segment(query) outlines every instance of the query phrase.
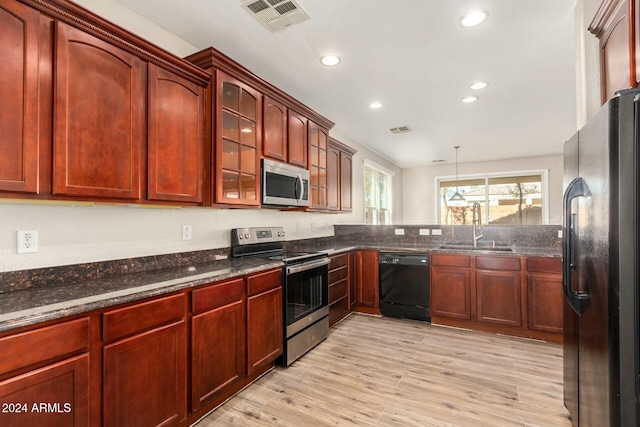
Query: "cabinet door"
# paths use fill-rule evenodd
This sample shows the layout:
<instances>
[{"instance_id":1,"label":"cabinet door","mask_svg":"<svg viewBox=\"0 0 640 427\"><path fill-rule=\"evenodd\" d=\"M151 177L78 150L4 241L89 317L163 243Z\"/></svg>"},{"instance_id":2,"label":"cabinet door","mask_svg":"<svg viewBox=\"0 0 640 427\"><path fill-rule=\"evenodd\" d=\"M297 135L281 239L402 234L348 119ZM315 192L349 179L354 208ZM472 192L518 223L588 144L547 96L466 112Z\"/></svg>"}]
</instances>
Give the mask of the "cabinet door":
<instances>
[{"instance_id":1,"label":"cabinet door","mask_svg":"<svg viewBox=\"0 0 640 427\"><path fill-rule=\"evenodd\" d=\"M431 301L431 312L432 316L442 316L470 320L471 316L470 291L470 270L465 268L443 267L436 267L432 265L431 270L430 295ZM468 261L468 257L464 257Z\"/></svg>"},{"instance_id":2,"label":"cabinet door","mask_svg":"<svg viewBox=\"0 0 640 427\"><path fill-rule=\"evenodd\" d=\"M185 419L187 411L186 370L186 330L184 320L104 346L103 363L104 393L104 426L127 426L138 427L168 425L174 425Z\"/></svg>"},{"instance_id":3,"label":"cabinet door","mask_svg":"<svg viewBox=\"0 0 640 427\"><path fill-rule=\"evenodd\" d=\"M141 151L145 144L145 110L146 90L144 64L139 58L84 32L58 21L56 31L56 52L55 72L53 193L57 195L89 196L125 199L139 199L141 195Z\"/></svg>"},{"instance_id":4,"label":"cabinet door","mask_svg":"<svg viewBox=\"0 0 640 427\"><path fill-rule=\"evenodd\" d=\"M288 140L287 144L288 148L288 163L307 169L308 153L307 118L291 110L288 110L287 136Z\"/></svg>"},{"instance_id":5,"label":"cabinet door","mask_svg":"<svg viewBox=\"0 0 640 427\"><path fill-rule=\"evenodd\" d=\"M531 329L557 333L562 333L563 329L563 305L562 276L558 274L549 274L531 273L527 275L528 292L527 306L528 304L528 326Z\"/></svg>"},{"instance_id":6,"label":"cabinet door","mask_svg":"<svg viewBox=\"0 0 640 427\"><path fill-rule=\"evenodd\" d=\"M378 265L378 252L370 250L361 250L356 252L356 282L357 304L359 306L377 309L379 308L379 288Z\"/></svg>"},{"instance_id":7,"label":"cabinet door","mask_svg":"<svg viewBox=\"0 0 640 427\"><path fill-rule=\"evenodd\" d=\"M263 138L262 153L264 157L268 157L277 160L287 162L287 108L282 104L264 95L263 100Z\"/></svg>"},{"instance_id":8,"label":"cabinet door","mask_svg":"<svg viewBox=\"0 0 640 427\"><path fill-rule=\"evenodd\" d=\"M356 253L357 252L353 251L349 253L348 261L349 265L349 310L353 310L357 304L357 270Z\"/></svg>"},{"instance_id":9,"label":"cabinet door","mask_svg":"<svg viewBox=\"0 0 640 427\"><path fill-rule=\"evenodd\" d=\"M340 151L340 211L351 212L352 210L352 165L353 159L351 155Z\"/></svg>"},{"instance_id":10,"label":"cabinet door","mask_svg":"<svg viewBox=\"0 0 640 427\"><path fill-rule=\"evenodd\" d=\"M29 426L48 427L89 426L89 354L82 354L0 382L0 402L4 405L0 409L0 424L4 427L20 427Z\"/></svg>"},{"instance_id":11,"label":"cabinet door","mask_svg":"<svg viewBox=\"0 0 640 427\"><path fill-rule=\"evenodd\" d=\"M243 378L245 374L246 309L245 296L245 284L242 278L193 291L193 309L195 314L192 318L191 352L192 410L197 410L203 404L225 390L229 386Z\"/></svg>"},{"instance_id":12,"label":"cabinet door","mask_svg":"<svg viewBox=\"0 0 640 427\"><path fill-rule=\"evenodd\" d=\"M482 322L520 327L522 323L521 315L522 311L521 304L521 279L520 272L516 271L488 271L478 270L476 273L476 311L477 321Z\"/></svg>"},{"instance_id":13,"label":"cabinet door","mask_svg":"<svg viewBox=\"0 0 640 427\"><path fill-rule=\"evenodd\" d=\"M0 75L2 79L0 86L0 136L1 140L0 159L0 191L7 191L29 193L38 193L38 69L39 39L38 12L16 1L0 0L0 45L3 57L0 63Z\"/></svg>"},{"instance_id":14,"label":"cabinet door","mask_svg":"<svg viewBox=\"0 0 640 427\"><path fill-rule=\"evenodd\" d=\"M635 72L635 64L631 65L632 57L630 30L629 1L625 0L616 3L619 3L614 16L608 19L609 26L603 29L603 37L600 41L601 53L601 79L602 103L604 104L608 99L612 98L616 91L635 86L636 79ZM607 2L614 5L615 2Z\"/></svg>"},{"instance_id":15,"label":"cabinet door","mask_svg":"<svg viewBox=\"0 0 640 427\"><path fill-rule=\"evenodd\" d=\"M336 148L330 145L329 146L327 152L327 206L329 210L340 210L340 178L341 174L340 167L340 151Z\"/></svg>"},{"instance_id":16,"label":"cabinet door","mask_svg":"<svg viewBox=\"0 0 640 427\"><path fill-rule=\"evenodd\" d=\"M148 64L149 87L148 120L148 200L175 201L189 203L202 203L203 165L203 141L204 89L199 86L153 64Z\"/></svg>"},{"instance_id":17,"label":"cabinet door","mask_svg":"<svg viewBox=\"0 0 640 427\"><path fill-rule=\"evenodd\" d=\"M216 177L216 202L225 204L248 205L258 206L260 202L259 191L259 151L261 139L262 105L260 93L247 85L222 72L218 71L217 76L217 88L216 165L215 171Z\"/></svg>"},{"instance_id":18,"label":"cabinet door","mask_svg":"<svg viewBox=\"0 0 640 427\"><path fill-rule=\"evenodd\" d=\"M281 283L278 287L256 295L248 297L247 302L247 354L248 376L259 368L273 361L283 353L283 316L282 301L283 297Z\"/></svg>"},{"instance_id":19,"label":"cabinet door","mask_svg":"<svg viewBox=\"0 0 640 427\"><path fill-rule=\"evenodd\" d=\"M328 187L327 164L328 136L328 131L322 128L309 120L308 125L309 155L310 189L311 193L310 208L320 210L328 210Z\"/></svg>"}]
</instances>

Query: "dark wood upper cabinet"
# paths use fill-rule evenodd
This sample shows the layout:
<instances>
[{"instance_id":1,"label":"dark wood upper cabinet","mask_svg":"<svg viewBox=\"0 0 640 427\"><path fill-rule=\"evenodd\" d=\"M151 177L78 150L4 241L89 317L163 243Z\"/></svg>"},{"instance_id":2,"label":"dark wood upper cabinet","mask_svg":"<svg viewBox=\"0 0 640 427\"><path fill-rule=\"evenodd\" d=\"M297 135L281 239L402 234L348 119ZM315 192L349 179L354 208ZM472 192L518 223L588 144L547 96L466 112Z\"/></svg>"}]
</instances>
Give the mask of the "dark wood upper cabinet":
<instances>
[{"instance_id":1,"label":"dark wood upper cabinet","mask_svg":"<svg viewBox=\"0 0 640 427\"><path fill-rule=\"evenodd\" d=\"M356 151L332 138L329 139L327 154L327 198L328 210L333 211L352 212L352 184L353 156Z\"/></svg>"},{"instance_id":2,"label":"dark wood upper cabinet","mask_svg":"<svg viewBox=\"0 0 640 427\"><path fill-rule=\"evenodd\" d=\"M637 0L604 0L597 11L595 16L588 29L593 34L600 40L600 47L601 100L603 104L615 94L618 90L636 87L640 78L640 74L637 70L640 65L640 58L636 57L639 50L638 42L640 38L638 34L640 21Z\"/></svg>"},{"instance_id":3,"label":"dark wood upper cabinet","mask_svg":"<svg viewBox=\"0 0 640 427\"><path fill-rule=\"evenodd\" d=\"M332 211L336 211L340 210L340 152L336 146L329 144L327 152L327 182L328 186L327 191L327 208Z\"/></svg>"},{"instance_id":4,"label":"dark wood upper cabinet","mask_svg":"<svg viewBox=\"0 0 640 427\"><path fill-rule=\"evenodd\" d=\"M307 125L308 119L302 115L289 109L288 114L287 135L288 153L287 157L290 164L296 165L306 169L308 160L308 145Z\"/></svg>"},{"instance_id":5,"label":"dark wood upper cabinet","mask_svg":"<svg viewBox=\"0 0 640 427\"><path fill-rule=\"evenodd\" d=\"M353 176L353 153L342 151L340 153L340 210L344 212L351 212L353 208L352 194Z\"/></svg>"},{"instance_id":6,"label":"dark wood upper cabinet","mask_svg":"<svg viewBox=\"0 0 640 427\"><path fill-rule=\"evenodd\" d=\"M328 131L315 123L309 120L308 125L309 166L310 178L310 190L311 194L310 207L311 210L328 210L328 201L327 197L328 187L327 164L328 136Z\"/></svg>"},{"instance_id":7,"label":"dark wood upper cabinet","mask_svg":"<svg viewBox=\"0 0 640 427\"><path fill-rule=\"evenodd\" d=\"M142 153L145 147L146 129L145 105L146 91L146 64L138 57L91 35L61 22L57 22L56 33L54 149L53 178L53 195L86 196L125 199L141 199Z\"/></svg>"},{"instance_id":8,"label":"dark wood upper cabinet","mask_svg":"<svg viewBox=\"0 0 640 427\"><path fill-rule=\"evenodd\" d=\"M267 96L263 96L263 145L262 153L264 157L268 157L275 160L287 162L287 107L283 104Z\"/></svg>"},{"instance_id":9,"label":"dark wood upper cabinet","mask_svg":"<svg viewBox=\"0 0 640 427\"><path fill-rule=\"evenodd\" d=\"M259 152L261 137L262 113L262 98L259 92L235 78L218 70L216 80L217 80L215 148L216 157L215 168L215 198L217 203L247 205L260 205Z\"/></svg>"},{"instance_id":10,"label":"dark wood upper cabinet","mask_svg":"<svg viewBox=\"0 0 640 427\"><path fill-rule=\"evenodd\" d=\"M0 152L0 191L6 191L36 194L39 190L38 183L39 168L38 159L38 106L39 12L15 1L9 0L0 0L0 43L3 58L0 62L0 74L2 81L0 88L0 133L2 140L2 148Z\"/></svg>"},{"instance_id":11,"label":"dark wood upper cabinet","mask_svg":"<svg viewBox=\"0 0 640 427\"><path fill-rule=\"evenodd\" d=\"M201 204L203 200L202 193L203 174L204 88L151 63L148 72L149 79L148 144L148 200L173 201Z\"/></svg>"}]
</instances>

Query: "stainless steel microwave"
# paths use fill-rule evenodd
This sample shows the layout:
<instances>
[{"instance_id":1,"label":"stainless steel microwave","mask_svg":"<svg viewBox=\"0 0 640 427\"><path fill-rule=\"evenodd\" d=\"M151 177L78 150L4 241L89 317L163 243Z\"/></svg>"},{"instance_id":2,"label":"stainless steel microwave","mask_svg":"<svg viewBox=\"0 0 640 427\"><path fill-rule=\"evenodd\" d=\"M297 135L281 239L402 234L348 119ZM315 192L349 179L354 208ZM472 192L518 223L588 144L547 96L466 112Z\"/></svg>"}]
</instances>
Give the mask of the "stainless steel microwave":
<instances>
[{"instance_id":1,"label":"stainless steel microwave","mask_svg":"<svg viewBox=\"0 0 640 427\"><path fill-rule=\"evenodd\" d=\"M305 169L287 164L281 163L263 158L261 170L261 181L262 205L267 206L309 206L309 171Z\"/></svg>"}]
</instances>

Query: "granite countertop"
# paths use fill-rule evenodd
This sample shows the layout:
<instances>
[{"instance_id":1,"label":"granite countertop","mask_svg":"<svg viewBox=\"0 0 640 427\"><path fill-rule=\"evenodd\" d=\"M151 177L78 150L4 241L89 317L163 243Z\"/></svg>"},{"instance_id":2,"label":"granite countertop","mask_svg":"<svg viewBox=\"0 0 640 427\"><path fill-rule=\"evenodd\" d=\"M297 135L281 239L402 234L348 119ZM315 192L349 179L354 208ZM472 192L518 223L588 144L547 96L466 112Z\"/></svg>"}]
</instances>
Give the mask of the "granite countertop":
<instances>
[{"instance_id":1,"label":"granite countertop","mask_svg":"<svg viewBox=\"0 0 640 427\"><path fill-rule=\"evenodd\" d=\"M0 301L0 332L20 327L77 314L197 286L226 279L254 273L283 266L283 262L254 258L234 258L185 267L155 270L146 272L126 274L103 279L76 282L72 284L34 288L2 294Z\"/></svg>"},{"instance_id":2,"label":"granite countertop","mask_svg":"<svg viewBox=\"0 0 640 427\"><path fill-rule=\"evenodd\" d=\"M259 258L232 258L188 266L147 271L113 276L109 278L86 280L63 285L36 287L13 292L4 293L0 299L0 332L120 304L249 274L283 266L282 261L271 261ZM371 244L354 243L334 245L330 247L316 247L308 249L326 253L330 256L358 249L367 249L392 252L421 252L513 256L561 257L561 250L546 248L511 247L512 251L507 252L486 250L452 249L440 249L441 245Z\"/></svg>"},{"instance_id":3,"label":"granite countertop","mask_svg":"<svg viewBox=\"0 0 640 427\"><path fill-rule=\"evenodd\" d=\"M452 253L472 255L475 254L482 255L522 256L551 257L558 258L562 256L561 249L528 247L507 246L512 250L508 251L485 249L481 247L477 249L470 249L462 247L458 248L450 248L442 249L441 246L456 246L451 244L425 245L382 245L378 244L374 245L352 244L336 246L329 248L315 249L327 253L329 256L352 250L365 249L378 250L384 252L412 252L417 253L421 252L444 253Z\"/></svg>"}]
</instances>

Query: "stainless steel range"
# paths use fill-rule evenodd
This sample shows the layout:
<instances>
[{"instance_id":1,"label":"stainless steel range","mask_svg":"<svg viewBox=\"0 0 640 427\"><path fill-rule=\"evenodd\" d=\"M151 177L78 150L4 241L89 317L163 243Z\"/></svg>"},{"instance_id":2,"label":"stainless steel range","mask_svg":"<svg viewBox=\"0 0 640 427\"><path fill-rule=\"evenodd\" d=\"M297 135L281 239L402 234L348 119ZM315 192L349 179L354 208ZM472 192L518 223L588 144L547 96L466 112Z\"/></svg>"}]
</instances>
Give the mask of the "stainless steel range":
<instances>
[{"instance_id":1,"label":"stainless steel range","mask_svg":"<svg viewBox=\"0 0 640 427\"><path fill-rule=\"evenodd\" d=\"M283 274L283 308L284 340L283 355L280 361L284 366L288 366L328 336L329 325L328 314L328 267L329 261L327 254L318 252L288 252L284 250L285 233L283 227L252 227L246 228L231 229L231 251L233 257L261 257L284 261Z\"/></svg>"}]
</instances>

